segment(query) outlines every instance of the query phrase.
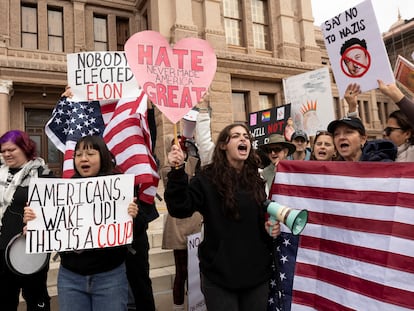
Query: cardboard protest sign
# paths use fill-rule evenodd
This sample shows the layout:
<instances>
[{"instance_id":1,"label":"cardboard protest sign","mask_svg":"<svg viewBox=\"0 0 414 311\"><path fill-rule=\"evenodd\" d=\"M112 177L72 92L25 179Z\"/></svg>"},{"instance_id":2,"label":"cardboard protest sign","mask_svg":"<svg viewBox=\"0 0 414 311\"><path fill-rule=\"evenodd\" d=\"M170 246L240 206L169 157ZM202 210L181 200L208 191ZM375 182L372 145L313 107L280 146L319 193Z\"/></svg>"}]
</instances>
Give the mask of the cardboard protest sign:
<instances>
[{"instance_id":1,"label":"cardboard protest sign","mask_svg":"<svg viewBox=\"0 0 414 311\"><path fill-rule=\"evenodd\" d=\"M378 87L377 79L381 79L387 84L394 82L394 78L383 41L378 26L372 4L370 0L366 0L358 5L350 8L326 21L321 26L325 43L328 53L335 78L339 91L340 97L343 98L347 87L350 83L356 83L360 84L362 93Z\"/></svg>"},{"instance_id":2,"label":"cardboard protest sign","mask_svg":"<svg viewBox=\"0 0 414 311\"><path fill-rule=\"evenodd\" d=\"M128 206L133 200L134 176L129 174L74 179L44 178L34 179L29 185L29 204L36 214L36 218L27 224L26 253L44 253L110 247L128 244L132 243L133 222L127 211Z\"/></svg>"},{"instance_id":3,"label":"cardboard protest sign","mask_svg":"<svg viewBox=\"0 0 414 311\"><path fill-rule=\"evenodd\" d=\"M253 146L256 150L259 145L266 144L271 134L285 134L286 126L290 117L291 109L291 104L281 106L255 112L249 114L249 129L254 138Z\"/></svg>"},{"instance_id":4,"label":"cardboard protest sign","mask_svg":"<svg viewBox=\"0 0 414 311\"><path fill-rule=\"evenodd\" d=\"M335 118L333 107L330 76L329 75L329 70L326 66L322 68L290 77L283 80L285 100L291 104L291 115L293 122L293 127L297 130L303 130L310 136L314 136L318 130L326 129L329 122Z\"/></svg>"},{"instance_id":5,"label":"cardboard protest sign","mask_svg":"<svg viewBox=\"0 0 414 311\"><path fill-rule=\"evenodd\" d=\"M129 66L124 52L120 51L116 52L93 52L86 52L67 54L67 76L68 82L74 95L71 100L78 102L81 101L104 100L113 100L122 98L137 97L140 93L139 87L135 78Z\"/></svg>"},{"instance_id":6,"label":"cardboard protest sign","mask_svg":"<svg viewBox=\"0 0 414 311\"><path fill-rule=\"evenodd\" d=\"M125 45L125 51L128 61L135 76L149 98L171 122L176 123L204 97L215 75L217 64L217 60L214 51L207 41L196 38L186 38L179 41L171 48L167 40L160 34L154 31L143 31L135 34L129 38Z\"/></svg>"},{"instance_id":7,"label":"cardboard protest sign","mask_svg":"<svg viewBox=\"0 0 414 311\"><path fill-rule=\"evenodd\" d=\"M404 86L407 90L411 92L411 94L414 94L414 64L413 64L406 59L400 55L399 55L396 62L394 70L395 77L398 82Z\"/></svg>"}]
</instances>

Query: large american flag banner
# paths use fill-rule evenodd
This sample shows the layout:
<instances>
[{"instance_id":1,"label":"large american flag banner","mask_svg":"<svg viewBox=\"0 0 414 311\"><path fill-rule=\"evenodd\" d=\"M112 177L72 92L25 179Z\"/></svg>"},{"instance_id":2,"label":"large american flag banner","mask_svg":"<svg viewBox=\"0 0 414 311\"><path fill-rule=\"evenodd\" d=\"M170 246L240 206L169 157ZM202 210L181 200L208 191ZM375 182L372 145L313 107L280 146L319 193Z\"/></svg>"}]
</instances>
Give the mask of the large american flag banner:
<instances>
[{"instance_id":1,"label":"large american flag banner","mask_svg":"<svg viewBox=\"0 0 414 311\"><path fill-rule=\"evenodd\" d=\"M307 209L309 213L308 223L300 237L293 237L285 226L282 234L278 239L277 252L279 271L271 282L272 288L267 310L414 310L414 163L343 162L297 161L280 161L275 180L271 190L271 199L296 209ZM282 303L278 301L280 288Z\"/></svg>"},{"instance_id":2,"label":"large american flag banner","mask_svg":"<svg viewBox=\"0 0 414 311\"><path fill-rule=\"evenodd\" d=\"M64 160L62 177L69 178L74 175L73 158L75 145L79 138L88 135L95 135L102 136L111 152L115 156L117 164L124 174L135 174L135 184L140 186L139 200L152 204L155 197L159 179L156 163L152 155L151 144L151 138L146 117L147 97L142 91L138 98L121 99L117 101L108 101L74 102L64 96L59 100L45 129L47 135L57 148L64 153Z\"/></svg>"}]
</instances>

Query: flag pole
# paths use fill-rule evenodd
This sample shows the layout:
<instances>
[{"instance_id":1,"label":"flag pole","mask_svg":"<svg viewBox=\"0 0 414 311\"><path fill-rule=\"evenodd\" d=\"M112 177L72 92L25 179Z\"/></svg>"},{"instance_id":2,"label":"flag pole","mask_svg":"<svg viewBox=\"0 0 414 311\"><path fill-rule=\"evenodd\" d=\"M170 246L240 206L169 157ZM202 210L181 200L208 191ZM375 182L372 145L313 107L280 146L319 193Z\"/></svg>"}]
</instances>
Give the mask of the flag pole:
<instances>
[{"instance_id":1,"label":"flag pole","mask_svg":"<svg viewBox=\"0 0 414 311\"><path fill-rule=\"evenodd\" d=\"M178 134L177 125L175 122L174 125L174 144L178 146L178 135L177 132Z\"/></svg>"},{"instance_id":2,"label":"flag pole","mask_svg":"<svg viewBox=\"0 0 414 311\"><path fill-rule=\"evenodd\" d=\"M178 146L179 146L178 137L177 123L174 123L174 144ZM179 167L178 163L177 165L176 163L175 169L178 169Z\"/></svg>"}]
</instances>

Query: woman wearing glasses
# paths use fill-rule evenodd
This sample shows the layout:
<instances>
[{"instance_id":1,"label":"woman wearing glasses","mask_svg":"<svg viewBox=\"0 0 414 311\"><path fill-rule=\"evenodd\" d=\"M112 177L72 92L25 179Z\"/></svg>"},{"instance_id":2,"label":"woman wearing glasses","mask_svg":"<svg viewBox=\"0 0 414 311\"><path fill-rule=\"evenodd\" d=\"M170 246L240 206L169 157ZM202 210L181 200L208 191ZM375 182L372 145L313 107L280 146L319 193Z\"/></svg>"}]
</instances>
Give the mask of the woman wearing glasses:
<instances>
[{"instance_id":1,"label":"woman wearing glasses","mask_svg":"<svg viewBox=\"0 0 414 311\"><path fill-rule=\"evenodd\" d=\"M383 134L384 138L390 140L396 144L398 148L396 162L414 162L414 129L407 117L400 109L391 113L388 118L387 122L387 126L384 130Z\"/></svg>"},{"instance_id":2,"label":"woman wearing glasses","mask_svg":"<svg viewBox=\"0 0 414 311\"><path fill-rule=\"evenodd\" d=\"M264 144L260 145L259 147L268 157L271 163L263 169L262 175L266 182L266 186L267 190L270 190L272 185L275 174L276 167L280 160L287 159L288 156L294 153L296 148L294 144L287 141L283 135L277 134L273 134L269 136L268 141Z\"/></svg>"}]
</instances>

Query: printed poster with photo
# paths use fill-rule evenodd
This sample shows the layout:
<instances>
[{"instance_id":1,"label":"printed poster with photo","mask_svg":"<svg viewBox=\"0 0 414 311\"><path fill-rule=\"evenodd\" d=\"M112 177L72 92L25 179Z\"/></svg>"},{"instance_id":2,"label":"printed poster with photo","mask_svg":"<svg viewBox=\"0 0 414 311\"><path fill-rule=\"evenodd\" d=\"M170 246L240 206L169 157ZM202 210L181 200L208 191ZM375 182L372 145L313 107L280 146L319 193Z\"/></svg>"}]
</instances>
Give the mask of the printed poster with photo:
<instances>
[{"instance_id":1,"label":"printed poster with photo","mask_svg":"<svg viewBox=\"0 0 414 311\"><path fill-rule=\"evenodd\" d=\"M394 70L395 77L398 82L403 85L405 89L411 93L411 97L414 93L414 64L413 64L406 59L400 55L399 55L396 62Z\"/></svg>"},{"instance_id":2,"label":"printed poster with photo","mask_svg":"<svg viewBox=\"0 0 414 311\"><path fill-rule=\"evenodd\" d=\"M340 97L343 98L347 87L350 83L358 83L361 87L361 91L364 92L378 87L378 79L383 80L387 84L393 83L395 80L374 12L371 0L366 0L358 5L350 8L326 21L321 25L325 43L334 75L339 91Z\"/></svg>"},{"instance_id":3,"label":"printed poster with photo","mask_svg":"<svg viewBox=\"0 0 414 311\"><path fill-rule=\"evenodd\" d=\"M286 102L291 103L291 117L293 122L293 126L295 130L299 129L305 131L310 136L314 136L318 130L326 129L328 124L335 118L333 107L330 76L329 75L329 69L326 67L297 75L287 78L283 80L284 93Z\"/></svg>"}]
</instances>

